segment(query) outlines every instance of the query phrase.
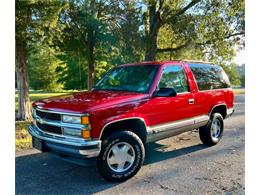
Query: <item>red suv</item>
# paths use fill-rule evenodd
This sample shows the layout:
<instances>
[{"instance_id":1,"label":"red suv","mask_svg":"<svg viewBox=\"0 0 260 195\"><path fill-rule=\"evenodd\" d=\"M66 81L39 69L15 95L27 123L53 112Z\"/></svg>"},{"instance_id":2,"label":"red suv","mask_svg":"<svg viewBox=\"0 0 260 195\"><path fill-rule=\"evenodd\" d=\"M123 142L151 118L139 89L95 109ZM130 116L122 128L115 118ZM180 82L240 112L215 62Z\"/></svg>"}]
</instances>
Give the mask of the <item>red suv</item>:
<instances>
[{"instance_id":1,"label":"red suv","mask_svg":"<svg viewBox=\"0 0 260 195\"><path fill-rule=\"evenodd\" d=\"M79 163L90 157L97 157L97 165L101 175L109 181L123 181L135 175L142 166L145 156L145 144L198 128L201 141L205 144L211 146L219 142L223 133L223 120L234 112L233 105L234 96L227 76L220 66L207 63L184 61L167 61L165 62L145 62L137 64L129 64L121 65L109 71L96 85L91 91L69 94L40 100L33 103L33 123L28 129L33 138L33 146L42 151L51 151L68 160Z\"/></svg>"}]
</instances>

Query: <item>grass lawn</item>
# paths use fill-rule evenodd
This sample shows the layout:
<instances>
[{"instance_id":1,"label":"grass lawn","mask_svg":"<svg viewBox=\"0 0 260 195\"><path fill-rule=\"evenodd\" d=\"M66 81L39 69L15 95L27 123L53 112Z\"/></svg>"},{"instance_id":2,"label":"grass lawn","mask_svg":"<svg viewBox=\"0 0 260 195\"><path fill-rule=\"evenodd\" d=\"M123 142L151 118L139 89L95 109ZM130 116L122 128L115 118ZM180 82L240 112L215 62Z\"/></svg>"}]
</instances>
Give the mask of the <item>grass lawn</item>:
<instances>
[{"instance_id":1,"label":"grass lawn","mask_svg":"<svg viewBox=\"0 0 260 195\"><path fill-rule=\"evenodd\" d=\"M62 95L70 92L58 93L54 93L38 92L30 92L30 95L29 93L31 103L37 100L49 97ZM18 95L16 92L15 97L15 110L17 113L18 105Z\"/></svg>"},{"instance_id":2,"label":"grass lawn","mask_svg":"<svg viewBox=\"0 0 260 195\"><path fill-rule=\"evenodd\" d=\"M31 137L27 130L28 127L30 123L28 122L22 122L16 121L15 126L15 136L16 140L15 141L16 147L16 151L18 151L24 149L32 148L31 139Z\"/></svg>"},{"instance_id":3,"label":"grass lawn","mask_svg":"<svg viewBox=\"0 0 260 195\"><path fill-rule=\"evenodd\" d=\"M233 89L233 90L236 96L237 93L238 94L245 94L245 88L235 88L237 89Z\"/></svg>"}]
</instances>

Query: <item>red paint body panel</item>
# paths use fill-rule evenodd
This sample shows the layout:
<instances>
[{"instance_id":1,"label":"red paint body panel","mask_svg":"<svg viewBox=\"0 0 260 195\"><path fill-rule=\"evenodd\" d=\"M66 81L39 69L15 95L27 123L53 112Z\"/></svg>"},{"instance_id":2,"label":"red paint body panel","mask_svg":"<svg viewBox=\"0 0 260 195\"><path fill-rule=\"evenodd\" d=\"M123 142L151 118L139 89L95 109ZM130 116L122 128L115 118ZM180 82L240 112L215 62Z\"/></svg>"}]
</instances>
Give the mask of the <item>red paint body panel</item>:
<instances>
[{"instance_id":1,"label":"red paint body panel","mask_svg":"<svg viewBox=\"0 0 260 195\"><path fill-rule=\"evenodd\" d=\"M74 93L65 95L43 99L33 103L33 106L41 107L43 109L53 111L73 113L87 113L90 115L91 133L93 138L98 138L101 136L101 132L105 125L114 121L129 118L140 118L145 122L146 126L152 126L165 123L210 113L211 109L216 105L223 104L229 108L233 107L234 96L231 88L203 91L199 91L193 75L187 63L179 61L167 61L163 62L148 62L140 63L140 65L161 65L156 75L153 83L148 94L144 94L120 91L98 91ZM166 65L182 65L184 68L188 82L190 92L179 94L175 97L152 97L160 78L163 70ZM188 104L188 99L194 99L195 103L193 104ZM121 65L124 66L131 66L136 64Z\"/></svg>"},{"instance_id":2,"label":"red paint body panel","mask_svg":"<svg viewBox=\"0 0 260 195\"><path fill-rule=\"evenodd\" d=\"M141 99L148 96L147 94L142 94L129 92L119 91L94 91L92 92L82 92L69 94L43 99L33 103L33 106L37 106L43 109L48 110L73 113L86 113L91 112L98 109L103 108L109 107L111 105L116 105L123 104L126 102L136 101L141 98Z\"/></svg>"}]
</instances>

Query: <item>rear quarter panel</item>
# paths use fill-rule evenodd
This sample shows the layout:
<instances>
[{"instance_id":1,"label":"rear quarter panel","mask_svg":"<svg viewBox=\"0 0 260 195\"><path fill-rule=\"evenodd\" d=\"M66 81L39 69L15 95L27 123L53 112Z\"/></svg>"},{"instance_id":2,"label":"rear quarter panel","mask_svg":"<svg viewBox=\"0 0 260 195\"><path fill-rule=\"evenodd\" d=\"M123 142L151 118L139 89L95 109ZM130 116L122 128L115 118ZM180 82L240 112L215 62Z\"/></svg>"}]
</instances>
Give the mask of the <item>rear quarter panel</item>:
<instances>
[{"instance_id":1,"label":"rear quarter panel","mask_svg":"<svg viewBox=\"0 0 260 195\"><path fill-rule=\"evenodd\" d=\"M193 91L197 110L198 110L199 114L209 114L213 107L217 105L226 105L227 109L232 108L233 108L234 96L234 94L232 88L215 89L209 90L204 90L200 91L197 85L196 80L190 68L188 63L186 64L185 65L185 69L186 73L188 76L189 83L192 93Z\"/></svg>"},{"instance_id":2,"label":"rear quarter panel","mask_svg":"<svg viewBox=\"0 0 260 195\"><path fill-rule=\"evenodd\" d=\"M232 108L233 106L234 96L232 88L228 88L224 89L216 89L212 90L200 91L198 92L198 96L202 104L205 104L205 108L207 113L210 113L213 107L217 106L218 105L226 105L227 109Z\"/></svg>"}]
</instances>

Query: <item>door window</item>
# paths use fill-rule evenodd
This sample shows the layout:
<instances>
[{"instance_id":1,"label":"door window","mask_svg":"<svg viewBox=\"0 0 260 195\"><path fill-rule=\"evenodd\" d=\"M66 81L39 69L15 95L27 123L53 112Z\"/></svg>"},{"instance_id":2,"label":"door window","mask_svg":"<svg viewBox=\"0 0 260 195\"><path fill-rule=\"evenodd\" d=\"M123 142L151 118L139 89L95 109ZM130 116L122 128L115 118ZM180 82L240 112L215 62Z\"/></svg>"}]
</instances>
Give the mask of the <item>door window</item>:
<instances>
[{"instance_id":1,"label":"door window","mask_svg":"<svg viewBox=\"0 0 260 195\"><path fill-rule=\"evenodd\" d=\"M161 77L161 79L158 86L160 88L174 88L177 93L189 92L189 89L186 76L183 67L180 65L173 65L171 66L166 66Z\"/></svg>"}]
</instances>

